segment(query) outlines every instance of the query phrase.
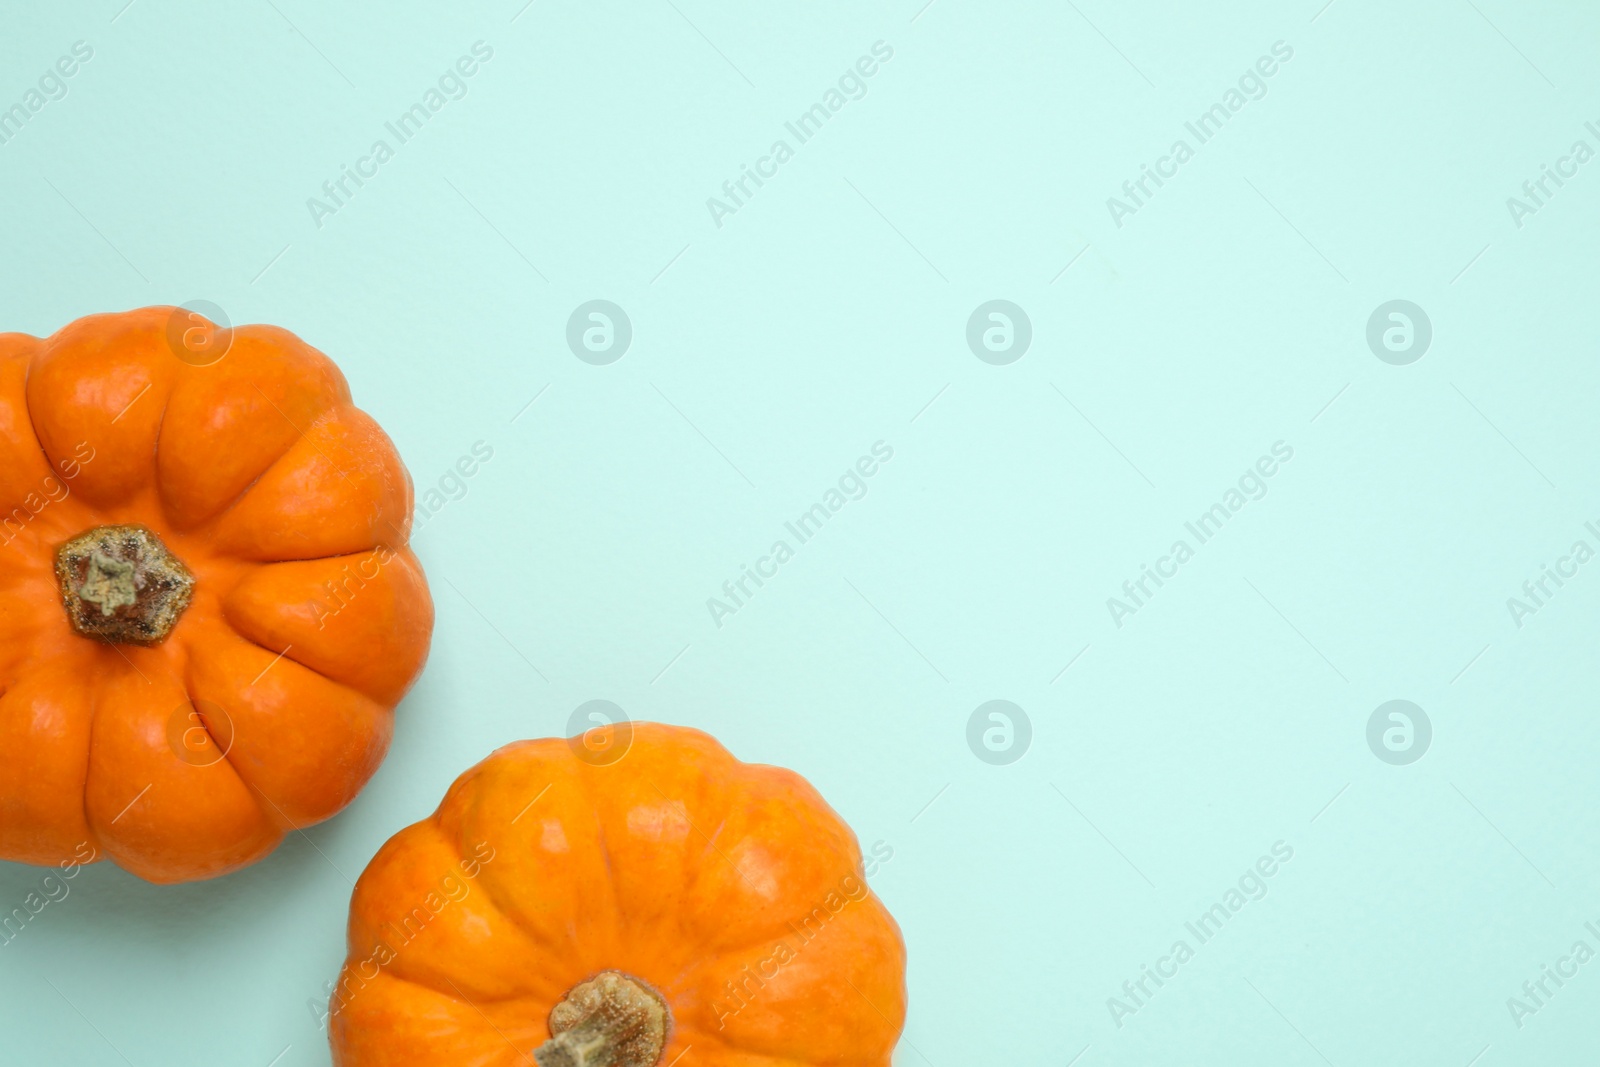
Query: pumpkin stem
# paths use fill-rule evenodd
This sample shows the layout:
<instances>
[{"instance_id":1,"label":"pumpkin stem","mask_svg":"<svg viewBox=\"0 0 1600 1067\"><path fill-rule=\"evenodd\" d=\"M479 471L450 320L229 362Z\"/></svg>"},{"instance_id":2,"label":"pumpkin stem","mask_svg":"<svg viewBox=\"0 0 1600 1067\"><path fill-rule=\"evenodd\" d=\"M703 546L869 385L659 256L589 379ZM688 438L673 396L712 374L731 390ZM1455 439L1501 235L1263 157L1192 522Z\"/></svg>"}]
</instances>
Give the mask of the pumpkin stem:
<instances>
[{"instance_id":1,"label":"pumpkin stem","mask_svg":"<svg viewBox=\"0 0 1600 1067\"><path fill-rule=\"evenodd\" d=\"M191 601L195 577L151 529L138 525L109 525L92 528L63 544L56 552L55 568L67 616L75 632L83 636L107 642L149 646L158 644L167 637Z\"/></svg>"},{"instance_id":2,"label":"pumpkin stem","mask_svg":"<svg viewBox=\"0 0 1600 1067\"><path fill-rule=\"evenodd\" d=\"M572 988L552 1010L548 1024L553 1037L533 1053L539 1067L653 1067L660 1059L671 1021L670 1011L661 997L639 980L615 971L606 971Z\"/></svg>"}]
</instances>

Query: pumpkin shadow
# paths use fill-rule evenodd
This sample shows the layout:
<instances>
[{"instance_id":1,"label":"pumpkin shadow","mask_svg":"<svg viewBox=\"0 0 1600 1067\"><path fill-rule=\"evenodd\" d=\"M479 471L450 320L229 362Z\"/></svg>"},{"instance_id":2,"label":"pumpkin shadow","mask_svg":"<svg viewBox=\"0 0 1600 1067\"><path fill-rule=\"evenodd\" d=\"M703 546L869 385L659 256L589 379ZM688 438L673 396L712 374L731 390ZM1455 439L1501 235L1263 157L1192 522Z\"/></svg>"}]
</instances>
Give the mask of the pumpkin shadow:
<instances>
[{"instance_id":1,"label":"pumpkin shadow","mask_svg":"<svg viewBox=\"0 0 1600 1067\"><path fill-rule=\"evenodd\" d=\"M325 889L331 897L315 907L336 909L341 924L349 902L350 885L327 869L327 862L310 840L292 832L272 854L251 866L216 879L173 885L157 885L143 881L107 859L80 869L69 880L58 867L43 867L0 861L0 952L28 945L30 953L73 945L116 943L126 947L149 947L170 954L191 947L200 953L226 946L235 929L243 938L260 929L262 915L303 908L307 896L320 897Z\"/></svg>"}]
</instances>

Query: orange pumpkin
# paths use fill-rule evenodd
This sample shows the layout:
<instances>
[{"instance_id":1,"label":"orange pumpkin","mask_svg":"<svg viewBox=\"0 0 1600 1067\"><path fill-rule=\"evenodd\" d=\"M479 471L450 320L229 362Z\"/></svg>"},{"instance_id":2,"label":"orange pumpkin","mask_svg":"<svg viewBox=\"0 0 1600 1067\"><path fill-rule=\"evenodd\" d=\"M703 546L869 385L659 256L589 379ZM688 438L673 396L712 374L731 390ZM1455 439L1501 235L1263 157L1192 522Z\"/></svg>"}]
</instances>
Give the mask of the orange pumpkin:
<instances>
[{"instance_id":1,"label":"orange pumpkin","mask_svg":"<svg viewBox=\"0 0 1600 1067\"><path fill-rule=\"evenodd\" d=\"M809 784L789 770L741 763L710 737L690 729L643 723L605 728L599 755L579 739L526 741L504 747L458 778L433 816L399 832L379 852L356 884L348 933L349 954L328 1008L334 1063L340 1067L528 1067L530 1054L543 1067L792 1067L887 1067L905 1017L904 949L897 925L862 880L862 857L854 836Z\"/></svg>"},{"instance_id":2,"label":"orange pumpkin","mask_svg":"<svg viewBox=\"0 0 1600 1067\"><path fill-rule=\"evenodd\" d=\"M0 333L0 858L41 865L104 855L148 881L167 883L217 876L262 858L287 832L329 817L350 802L381 762L391 736L393 709L422 667L432 630L432 605L419 564L407 547L412 505L410 478L380 427L353 406L345 380L329 359L280 328L225 328L181 309L149 308L81 319L48 339Z\"/></svg>"}]
</instances>

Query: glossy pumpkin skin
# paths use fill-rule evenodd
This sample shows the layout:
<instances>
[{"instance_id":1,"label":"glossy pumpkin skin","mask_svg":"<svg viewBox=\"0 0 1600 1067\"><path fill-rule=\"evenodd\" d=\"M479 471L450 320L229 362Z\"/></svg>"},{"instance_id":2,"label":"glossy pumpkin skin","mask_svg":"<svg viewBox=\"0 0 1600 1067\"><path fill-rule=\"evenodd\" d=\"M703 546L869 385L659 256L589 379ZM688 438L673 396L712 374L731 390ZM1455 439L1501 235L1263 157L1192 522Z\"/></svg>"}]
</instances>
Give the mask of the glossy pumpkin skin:
<instances>
[{"instance_id":1,"label":"glossy pumpkin skin","mask_svg":"<svg viewBox=\"0 0 1600 1067\"><path fill-rule=\"evenodd\" d=\"M861 878L861 855L853 834L807 782L789 770L738 762L712 738L695 730L640 722L624 757L605 767L578 758L573 742L557 739L520 742L502 748L458 778L433 816L398 833L379 852L357 883L350 916L349 955L330 1004L329 1032L337 1067L529 1067L531 1051L550 1038L547 1017L569 989L605 970L640 978L665 999L674 1023L659 1062L700 1067L887 1067L905 1016L904 947L897 925Z\"/></svg>"},{"instance_id":2,"label":"glossy pumpkin skin","mask_svg":"<svg viewBox=\"0 0 1600 1067\"><path fill-rule=\"evenodd\" d=\"M393 709L422 668L432 630L432 603L419 565L407 546L413 497L408 474L381 428L353 405L344 379L330 359L275 326L237 327L223 358L205 366L178 357L167 336L173 308L150 308L81 319L47 339L0 333L0 859L52 865L72 858L84 843L149 882L170 883L218 876L265 857L289 830L324 820L347 805L379 765L391 738ZM148 648L90 639L70 628L53 568L55 548L90 527L136 523L154 531L197 579L192 602L163 643Z\"/></svg>"}]
</instances>

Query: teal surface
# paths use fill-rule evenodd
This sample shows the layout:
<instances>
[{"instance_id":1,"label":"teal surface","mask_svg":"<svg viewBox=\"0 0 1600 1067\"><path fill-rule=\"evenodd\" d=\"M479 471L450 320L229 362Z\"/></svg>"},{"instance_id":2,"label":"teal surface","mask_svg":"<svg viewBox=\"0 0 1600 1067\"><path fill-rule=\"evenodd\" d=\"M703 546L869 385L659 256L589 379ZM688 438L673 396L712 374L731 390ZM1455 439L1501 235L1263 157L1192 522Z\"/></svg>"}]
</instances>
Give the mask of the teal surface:
<instances>
[{"instance_id":1,"label":"teal surface","mask_svg":"<svg viewBox=\"0 0 1600 1067\"><path fill-rule=\"evenodd\" d=\"M23 108L0 132L0 329L47 335L85 313L207 299L237 322L279 323L331 355L400 447L428 510L414 538L439 604L436 642L380 772L350 808L247 871L207 884L159 889L99 864L0 947L0 1062L300 1067L330 1062L315 1006L339 967L351 883L384 839L430 812L457 773L511 739L559 734L587 700L711 731L743 759L795 767L871 842L894 850L872 879L909 942L910 1017L896 1064L1550 1065L1595 1062L1600 940L1600 657L1600 439L1595 246L1600 239L1600 11L1578 2L998 3L946 0L766 7L697 1L367 4L0 1L0 108ZM23 904L44 872L0 863L0 912ZM867 478L849 474L875 448L893 453ZM453 472L475 449L493 452L469 480ZM806 538L787 529L819 503Z\"/></svg>"}]
</instances>

